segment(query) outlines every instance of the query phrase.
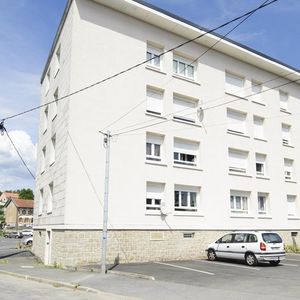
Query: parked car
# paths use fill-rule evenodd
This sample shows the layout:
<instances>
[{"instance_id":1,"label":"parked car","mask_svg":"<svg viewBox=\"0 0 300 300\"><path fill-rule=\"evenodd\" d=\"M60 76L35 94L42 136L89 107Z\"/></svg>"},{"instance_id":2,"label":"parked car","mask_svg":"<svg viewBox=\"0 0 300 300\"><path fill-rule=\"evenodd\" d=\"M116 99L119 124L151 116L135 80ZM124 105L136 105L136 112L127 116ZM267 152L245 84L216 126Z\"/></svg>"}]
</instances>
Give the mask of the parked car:
<instances>
[{"instance_id":1,"label":"parked car","mask_svg":"<svg viewBox=\"0 0 300 300\"><path fill-rule=\"evenodd\" d=\"M13 232L5 233L4 237L9 238L22 238L22 234L20 232L14 231Z\"/></svg>"},{"instance_id":2,"label":"parked car","mask_svg":"<svg viewBox=\"0 0 300 300\"><path fill-rule=\"evenodd\" d=\"M247 265L252 266L256 265L259 262L268 262L272 265L278 265L281 260L285 258L285 254L284 245L280 236L276 232L256 231L250 231L248 232L233 232L225 235L218 239L216 242L209 244L206 250L208 259L209 260L213 261L219 258L233 259L245 261Z\"/></svg>"},{"instance_id":3,"label":"parked car","mask_svg":"<svg viewBox=\"0 0 300 300\"><path fill-rule=\"evenodd\" d=\"M22 241L22 244L26 246L32 246L33 241L33 237L31 236L27 237L24 237Z\"/></svg>"},{"instance_id":4,"label":"parked car","mask_svg":"<svg viewBox=\"0 0 300 300\"><path fill-rule=\"evenodd\" d=\"M25 229L21 231L21 233L22 237L27 236L33 236L33 230L29 229Z\"/></svg>"}]
</instances>

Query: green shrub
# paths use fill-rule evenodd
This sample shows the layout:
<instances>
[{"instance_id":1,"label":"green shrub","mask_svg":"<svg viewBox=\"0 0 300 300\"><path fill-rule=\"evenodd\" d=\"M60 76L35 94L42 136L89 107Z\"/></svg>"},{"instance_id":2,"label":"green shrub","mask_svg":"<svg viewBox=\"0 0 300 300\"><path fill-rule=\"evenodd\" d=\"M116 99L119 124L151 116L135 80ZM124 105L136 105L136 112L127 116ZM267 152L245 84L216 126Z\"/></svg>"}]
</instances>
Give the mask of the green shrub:
<instances>
[{"instance_id":1,"label":"green shrub","mask_svg":"<svg viewBox=\"0 0 300 300\"><path fill-rule=\"evenodd\" d=\"M296 246L292 245L285 245L285 251L288 252L296 253L300 253L300 248Z\"/></svg>"}]
</instances>

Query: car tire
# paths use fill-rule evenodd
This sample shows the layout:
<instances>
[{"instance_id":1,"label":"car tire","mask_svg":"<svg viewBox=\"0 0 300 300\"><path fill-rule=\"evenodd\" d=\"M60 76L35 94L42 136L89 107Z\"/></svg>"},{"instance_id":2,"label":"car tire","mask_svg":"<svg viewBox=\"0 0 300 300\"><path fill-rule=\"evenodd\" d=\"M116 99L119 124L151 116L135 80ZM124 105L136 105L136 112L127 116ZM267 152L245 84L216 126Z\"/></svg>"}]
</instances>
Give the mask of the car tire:
<instances>
[{"instance_id":1,"label":"car tire","mask_svg":"<svg viewBox=\"0 0 300 300\"><path fill-rule=\"evenodd\" d=\"M209 249L207 253L207 257L209 261L215 261L217 259L215 251L213 249Z\"/></svg>"},{"instance_id":2,"label":"car tire","mask_svg":"<svg viewBox=\"0 0 300 300\"><path fill-rule=\"evenodd\" d=\"M257 260L254 254L252 253L248 253L247 255L246 253L245 260L245 261L248 266L253 266L257 265Z\"/></svg>"},{"instance_id":3,"label":"car tire","mask_svg":"<svg viewBox=\"0 0 300 300\"><path fill-rule=\"evenodd\" d=\"M28 246L32 246L32 241L29 241L25 244Z\"/></svg>"},{"instance_id":4,"label":"car tire","mask_svg":"<svg viewBox=\"0 0 300 300\"><path fill-rule=\"evenodd\" d=\"M270 261L269 263L273 266L277 266L280 262L280 260L276 260L278 261Z\"/></svg>"}]
</instances>

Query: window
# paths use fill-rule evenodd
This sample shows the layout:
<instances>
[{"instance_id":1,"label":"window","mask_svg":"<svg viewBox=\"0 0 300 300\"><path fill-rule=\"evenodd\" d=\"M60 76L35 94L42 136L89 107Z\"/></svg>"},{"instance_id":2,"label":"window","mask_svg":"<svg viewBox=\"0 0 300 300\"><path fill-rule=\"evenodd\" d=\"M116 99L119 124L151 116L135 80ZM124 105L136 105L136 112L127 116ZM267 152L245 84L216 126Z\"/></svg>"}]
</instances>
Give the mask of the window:
<instances>
[{"instance_id":1,"label":"window","mask_svg":"<svg viewBox=\"0 0 300 300\"><path fill-rule=\"evenodd\" d=\"M149 133L147 133L146 138L146 159L148 160L157 161L161 161L162 159L162 146L164 139L164 137L160 135Z\"/></svg>"},{"instance_id":2,"label":"window","mask_svg":"<svg viewBox=\"0 0 300 300\"><path fill-rule=\"evenodd\" d=\"M228 132L236 133L241 134L246 134L246 120L247 114L239 111L228 109L227 110L228 128Z\"/></svg>"},{"instance_id":3,"label":"window","mask_svg":"<svg viewBox=\"0 0 300 300\"><path fill-rule=\"evenodd\" d=\"M256 160L256 174L260 176L266 176L266 155L257 153L255 154Z\"/></svg>"},{"instance_id":4,"label":"window","mask_svg":"<svg viewBox=\"0 0 300 300\"><path fill-rule=\"evenodd\" d=\"M176 55L174 55L173 62L173 73L181 76L186 77L193 80L195 79L195 66L193 61Z\"/></svg>"},{"instance_id":5,"label":"window","mask_svg":"<svg viewBox=\"0 0 300 300\"><path fill-rule=\"evenodd\" d=\"M48 187L48 191L47 204L47 213L51 213L52 212L53 202L53 182L51 182Z\"/></svg>"},{"instance_id":6,"label":"window","mask_svg":"<svg viewBox=\"0 0 300 300\"><path fill-rule=\"evenodd\" d=\"M286 124L282 124L282 144L285 145L291 145L291 133L290 135L291 130L291 126Z\"/></svg>"},{"instance_id":7,"label":"window","mask_svg":"<svg viewBox=\"0 0 300 300\"><path fill-rule=\"evenodd\" d=\"M242 233L238 233L234 235L233 243L242 243L246 242L248 236L246 235L248 234Z\"/></svg>"},{"instance_id":8,"label":"window","mask_svg":"<svg viewBox=\"0 0 300 300\"><path fill-rule=\"evenodd\" d=\"M262 193L258 193L258 212L260 215L264 215L267 214L267 202L268 194Z\"/></svg>"},{"instance_id":9,"label":"window","mask_svg":"<svg viewBox=\"0 0 300 300\"><path fill-rule=\"evenodd\" d=\"M228 234L222 237L222 238L217 241L220 243L232 243L233 238L233 234Z\"/></svg>"},{"instance_id":10,"label":"window","mask_svg":"<svg viewBox=\"0 0 300 300\"><path fill-rule=\"evenodd\" d=\"M287 195L287 207L288 217L295 217L297 215L296 210L296 196L292 195Z\"/></svg>"},{"instance_id":11,"label":"window","mask_svg":"<svg viewBox=\"0 0 300 300\"><path fill-rule=\"evenodd\" d=\"M55 75L57 74L60 69L61 63L61 47L60 44L56 52L55 57Z\"/></svg>"},{"instance_id":12,"label":"window","mask_svg":"<svg viewBox=\"0 0 300 300\"><path fill-rule=\"evenodd\" d=\"M248 237L247 242L250 243L256 243L257 241L257 236L253 234L248 234Z\"/></svg>"},{"instance_id":13,"label":"window","mask_svg":"<svg viewBox=\"0 0 300 300\"><path fill-rule=\"evenodd\" d=\"M288 93L281 91L279 91L280 103L280 110L284 112L288 112Z\"/></svg>"},{"instance_id":14,"label":"window","mask_svg":"<svg viewBox=\"0 0 300 300\"><path fill-rule=\"evenodd\" d=\"M254 116L253 118L254 126L254 138L261 139L265 139L264 126L264 118L258 116Z\"/></svg>"},{"instance_id":15,"label":"window","mask_svg":"<svg viewBox=\"0 0 300 300\"><path fill-rule=\"evenodd\" d=\"M46 96L48 92L50 87L50 67L46 74L45 81L45 94Z\"/></svg>"},{"instance_id":16,"label":"window","mask_svg":"<svg viewBox=\"0 0 300 300\"><path fill-rule=\"evenodd\" d=\"M176 138L174 140L174 164L188 165L193 166L197 166L197 155L199 151L199 143L185 140Z\"/></svg>"},{"instance_id":17,"label":"window","mask_svg":"<svg viewBox=\"0 0 300 300\"><path fill-rule=\"evenodd\" d=\"M248 203L249 193L240 191L231 191L230 200L231 213L240 213L247 214L248 212Z\"/></svg>"},{"instance_id":18,"label":"window","mask_svg":"<svg viewBox=\"0 0 300 300\"><path fill-rule=\"evenodd\" d=\"M162 91L148 87L147 88L147 112L158 115L162 115L163 109L163 91Z\"/></svg>"},{"instance_id":19,"label":"window","mask_svg":"<svg viewBox=\"0 0 300 300\"><path fill-rule=\"evenodd\" d=\"M22 209L22 215L26 215L26 209Z\"/></svg>"},{"instance_id":20,"label":"window","mask_svg":"<svg viewBox=\"0 0 300 300\"><path fill-rule=\"evenodd\" d=\"M45 170L46 164L46 145L42 150L41 165L41 172L42 174Z\"/></svg>"},{"instance_id":21,"label":"window","mask_svg":"<svg viewBox=\"0 0 300 300\"><path fill-rule=\"evenodd\" d=\"M165 185L162 183L147 182L147 186L146 205L146 210L160 210L162 202L163 202L164 198L164 191Z\"/></svg>"},{"instance_id":22,"label":"window","mask_svg":"<svg viewBox=\"0 0 300 300\"><path fill-rule=\"evenodd\" d=\"M173 112L174 110L173 117L174 119L192 123L196 123L196 112L197 102L183 97L181 96L174 95L173 100Z\"/></svg>"},{"instance_id":23,"label":"window","mask_svg":"<svg viewBox=\"0 0 300 300\"><path fill-rule=\"evenodd\" d=\"M248 165L248 152L240 150L228 148L229 162L229 172L233 172L238 174L238 173L242 174L246 174L247 173Z\"/></svg>"},{"instance_id":24,"label":"window","mask_svg":"<svg viewBox=\"0 0 300 300\"><path fill-rule=\"evenodd\" d=\"M241 77L230 73L226 72L225 77L225 88L226 92L237 96L242 97L244 96L244 78Z\"/></svg>"},{"instance_id":25,"label":"window","mask_svg":"<svg viewBox=\"0 0 300 300\"><path fill-rule=\"evenodd\" d=\"M45 133L47 129L48 125L49 110L48 105L47 105L44 110L44 114L43 127L43 132Z\"/></svg>"},{"instance_id":26,"label":"window","mask_svg":"<svg viewBox=\"0 0 300 300\"><path fill-rule=\"evenodd\" d=\"M56 134L54 134L51 139L50 148L50 154L49 161L50 165L54 163L55 162L56 152L55 154L56 148Z\"/></svg>"},{"instance_id":27,"label":"window","mask_svg":"<svg viewBox=\"0 0 300 300\"><path fill-rule=\"evenodd\" d=\"M149 65L156 68L161 68L161 57L159 56L162 52L162 50L152 46L148 45L147 48L147 58L145 59L150 60L146 63Z\"/></svg>"},{"instance_id":28,"label":"window","mask_svg":"<svg viewBox=\"0 0 300 300\"><path fill-rule=\"evenodd\" d=\"M38 214L38 215L42 215L43 209L43 201L44 203L43 199L44 195L44 190L42 189L40 189L39 198Z\"/></svg>"},{"instance_id":29,"label":"window","mask_svg":"<svg viewBox=\"0 0 300 300\"><path fill-rule=\"evenodd\" d=\"M175 186L174 197L174 201L175 211L181 211L196 212L197 210L197 200L198 188L194 187L180 186Z\"/></svg>"},{"instance_id":30,"label":"window","mask_svg":"<svg viewBox=\"0 0 300 300\"><path fill-rule=\"evenodd\" d=\"M52 99L56 101L52 103L52 121L57 115L58 105L58 101L57 101L59 96L58 95L58 90L57 88L53 96L54 99Z\"/></svg>"},{"instance_id":31,"label":"window","mask_svg":"<svg viewBox=\"0 0 300 300\"><path fill-rule=\"evenodd\" d=\"M294 175L293 172L294 174L293 165L294 161L290 159L286 159L285 157L284 162L284 170L285 180L293 180Z\"/></svg>"},{"instance_id":32,"label":"window","mask_svg":"<svg viewBox=\"0 0 300 300\"><path fill-rule=\"evenodd\" d=\"M251 84L251 88L252 94L251 98L253 102L262 103L262 93L261 95L262 89L262 84L259 83L255 81L252 81Z\"/></svg>"}]
</instances>

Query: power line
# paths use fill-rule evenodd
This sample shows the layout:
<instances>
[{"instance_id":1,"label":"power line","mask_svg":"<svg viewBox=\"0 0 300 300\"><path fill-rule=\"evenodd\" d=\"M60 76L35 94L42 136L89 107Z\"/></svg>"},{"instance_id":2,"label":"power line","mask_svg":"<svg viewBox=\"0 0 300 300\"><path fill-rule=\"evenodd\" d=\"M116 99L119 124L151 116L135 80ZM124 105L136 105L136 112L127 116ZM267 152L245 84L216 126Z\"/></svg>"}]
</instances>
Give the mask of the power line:
<instances>
[{"instance_id":1,"label":"power line","mask_svg":"<svg viewBox=\"0 0 300 300\"><path fill-rule=\"evenodd\" d=\"M196 58L189 63L189 64L184 67L183 71L184 71L190 66L191 66L212 49L221 41L225 38L238 27L249 18L258 10L264 6L269 0L266 0L259 6L243 19L236 25L225 34L223 35L212 45ZM147 100L147 98L138 103L133 107L114 121L105 126L101 131L103 131L115 124L122 119L128 115L142 104ZM172 77L166 84L165 86L169 84L173 79Z\"/></svg>"},{"instance_id":2,"label":"power line","mask_svg":"<svg viewBox=\"0 0 300 300\"><path fill-rule=\"evenodd\" d=\"M52 101L46 103L29 109L24 111L7 117L2 119L4 121L10 119L15 118L28 113L49 105L55 102L57 102L80 93L117 77L149 62L155 59L154 58L147 59L143 61L121 71L105 78L92 84L82 88L67 95L61 97ZM201 34L192 39L188 40L157 55L158 58L181 47L195 41L200 38L215 31L224 27L249 15L251 15L255 12L278 1L279 0L272 0L271 2L263 4L259 7L252 10L242 15L231 20Z\"/></svg>"},{"instance_id":3,"label":"power line","mask_svg":"<svg viewBox=\"0 0 300 300\"><path fill-rule=\"evenodd\" d=\"M4 122L2 121L0 124L0 129L2 136L4 132L5 132L8 138L14 149L18 155L20 159L30 175L31 175L32 178L35 179L35 177L27 165L25 161L21 155L13 141L10 136L8 132L4 126Z\"/></svg>"},{"instance_id":4,"label":"power line","mask_svg":"<svg viewBox=\"0 0 300 300\"><path fill-rule=\"evenodd\" d=\"M250 98L255 95L259 94L272 90L276 88L281 88L279 87L285 86L290 84L295 83L300 81L300 79L299 79L284 83L271 88L261 91L261 92L245 96L246 97L234 99L230 101L225 102L217 105L205 108L202 110L204 111L215 108L223 106L228 104L231 103L242 100L242 99L246 99ZM155 123L143 126L129 130L118 133L112 134L112 136L119 136L124 134L142 129L143 129L157 125L171 121L173 119L167 119ZM189 115L194 114L197 112L193 112L186 115L186 116ZM171 113L174 114L174 113L175 112Z\"/></svg>"}]
</instances>

